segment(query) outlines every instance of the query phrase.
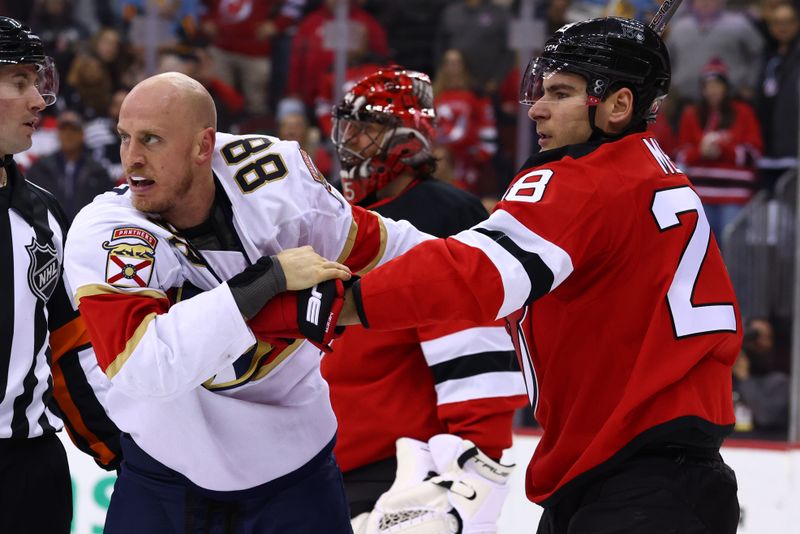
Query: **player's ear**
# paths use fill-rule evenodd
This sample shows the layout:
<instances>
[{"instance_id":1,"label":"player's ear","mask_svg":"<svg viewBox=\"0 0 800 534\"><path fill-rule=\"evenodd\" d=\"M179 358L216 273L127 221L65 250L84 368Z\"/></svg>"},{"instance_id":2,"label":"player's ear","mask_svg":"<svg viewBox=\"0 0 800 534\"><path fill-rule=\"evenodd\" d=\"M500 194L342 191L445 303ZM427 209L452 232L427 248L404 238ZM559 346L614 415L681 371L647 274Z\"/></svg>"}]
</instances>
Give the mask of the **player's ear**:
<instances>
[{"instance_id":1,"label":"player's ear","mask_svg":"<svg viewBox=\"0 0 800 534\"><path fill-rule=\"evenodd\" d=\"M622 87L615 91L605 100L606 106L608 127L605 130L611 133L617 133L623 131L629 124L633 115L634 109L634 96L631 89L627 87Z\"/></svg>"},{"instance_id":2,"label":"player's ear","mask_svg":"<svg viewBox=\"0 0 800 534\"><path fill-rule=\"evenodd\" d=\"M213 155L215 144L215 138L216 132L214 127L208 127L201 130L198 134L196 148L197 152L196 157L196 161L199 166L210 161Z\"/></svg>"}]
</instances>

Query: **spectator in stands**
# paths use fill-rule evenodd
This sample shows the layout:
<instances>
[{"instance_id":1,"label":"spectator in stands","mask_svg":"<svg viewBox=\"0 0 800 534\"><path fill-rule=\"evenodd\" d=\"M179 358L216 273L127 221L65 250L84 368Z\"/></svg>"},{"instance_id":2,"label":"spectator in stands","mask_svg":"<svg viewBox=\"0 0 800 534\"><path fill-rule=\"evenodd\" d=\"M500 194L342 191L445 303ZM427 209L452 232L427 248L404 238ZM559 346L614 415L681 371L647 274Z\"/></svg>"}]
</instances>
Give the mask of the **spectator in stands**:
<instances>
[{"instance_id":1,"label":"spectator in stands","mask_svg":"<svg viewBox=\"0 0 800 534\"><path fill-rule=\"evenodd\" d=\"M78 110L87 119L104 115L109 105L112 94L117 90L129 87L136 82L135 57L123 42L120 33L112 28L105 28L92 37L88 50L77 55L68 72L66 79L69 90L65 96L67 107Z\"/></svg>"},{"instance_id":2,"label":"spectator in stands","mask_svg":"<svg viewBox=\"0 0 800 534\"><path fill-rule=\"evenodd\" d=\"M68 72L66 79L67 90L64 99L68 107L79 110L80 114L87 118L93 118L101 114L108 108L113 90L113 82L110 74L104 67L100 59L95 55L83 53L76 56Z\"/></svg>"},{"instance_id":3,"label":"spectator in stands","mask_svg":"<svg viewBox=\"0 0 800 534\"><path fill-rule=\"evenodd\" d=\"M353 23L349 30L349 37L353 45L351 49L347 51L347 67L341 95L345 94L360 80L388 64L387 58L375 53L370 49L367 28L363 24ZM331 136L332 118L332 111L336 76L334 72L329 72L323 75L323 79L319 87L319 93L315 98L314 111L318 125L323 136L327 138Z\"/></svg>"},{"instance_id":4,"label":"spectator in stands","mask_svg":"<svg viewBox=\"0 0 800 534\"><path fill-rule=\"evenodd\" d=\"M751 23L758 31L764 40L764 45L765 51L772 49L777 45L775 38L770 33L767 20L773 10L782 4L790 0L754 0L746 11Z\"/></svg>"},{"instance_id":5,"label":"spectator in stands","mask_svg":"<svg viewBox=\"0 0 800 534\"><path fill-rule=\"evenodd\" d=\"M497 150L497 131L494 113L490 100L474 90L464 56L459 50L454 48L445 52L433 82L434 105L437 118L435 129L435 143L447 147L452 155L456 185L480 197L491 195L497 190L491 166L491 159Z\"/></svg>"},{"instance_id":6,"label":"spectator in stands","mask_svg":"<svg viewBox=\"0 0 800 534\"><path fill-rule=\"evenodd\" d=\"M443 10L447 4L449 0L368 0L364 5L365 10L373 14L386 30L389 44L391 57L394 62L408 69L432 74L436 65L431 52L431 36L434 35Z\"/></svg>"},{"instance_id":7,"label":"spectator in stands","mask_svg":"<svg viewBox=\"0 0 800 534\"><path fill-rule=\"evenodd\" d=\"M332 32L337 0L324 0L323 4L317 9L308 14L300 24L293 39L291 47L289 77L287 85L287 95L299 97L308 109L313 109L316 97L321 93L322 77L332 69L334 57L333 51L325 46L325 32ZM375 18L357 5L356 0L349 0L348 20L351 26L359 24L365 27L370 50L376 55L385 57L390 54L385 30ZM347 32L353 36L354 31Z\"/></svg>"},{"instance_id":8,"label":"spectator in stands","mask_svg":"<svg viewBox=\"0 0 800 534\"><path fill-rule=\"evenodd\" d=\"M133 86L138 82L140 74L137 69L137 58L136 53L123 39L119 31L113 28L103 28L90 40L90 53L99 59L104 69L110 77L113 91Z\"/></svg>"},{"instance_id":9,"label":"spectator in stands","mask_svg":"<svg viewBox=\"0 0 800 534\"><path fill-rule=\"evenodd\" d=\"M767 26L775 42L774 47L766 49L763 58L755 104L761 124L765 144L764 157L758 162L766 186L771 187L783 173L796 167L798 150L798 97L800 74L800 25L797 8L793 3L787 1L780 4L770 11L767 17Z\"/></svg>"},{"instance_id":10,"label":"spectator in stands","mask_svg":"<svg viewBox=\"0 0 800 534\"><path fill-rule=\"evenodd\" d=\"M74 17L73 0L45 0L40 2L35 2L30 25L33 31L39 35L46 49L52 51L52 56L59 72L66 72L75 56L81 43L89 38L90 33L87 27Z\"/></svg>"},{"instance_id":11,"label":"spectator in stands","mask_svg":"<svg viewBox=\"0 0 800 534\"><path fill-rule=\"evenodd\" d=\"M145 0L121 0L119 4L121 9L121 19L133 46L141 51L154 42L158 46L170 47L175 45L179 42L193 42L197 36L197 22L200 11L200 0L160 0L156 2L149 2ZM155 17L152 17L148 10L156 7Z\"/></svg>"},{"instance_id":12,"label":"spectator in stands","mask_svg":"<svg viewBox=\"0 0 800 534\"><path fill-rule=\"evenodd\" d=\"M676 155L678 147L678 122L680 118L680 112L675 97L668 95L662 103L656 116L656 120L648 125L648 131L655 135L658 142L664 152L672 158L676 159Z\"/></svg>"},{"instance_id":13,"label":"spectator in stands","mask_svg":"<svg viewBox=\"0 0 800 534\"><path fill-rule=\"evenodd\" d=\"M730 67L729 78L734 95L749 99L754 95L759 58L763 47L763 39L744 14L726 9L725 0L691 0L688 6L690 8L684 16L674 20L666 39L672 63L672 78L670 92L683 100L698 102L701 96L697 81L697 73L714 57L719 57Z\"/></svg>"},{"instance_id":14,"label":"spectator in stands","mask_svg":"<svg viewBox=\"0 0 800 534\"><path fill-rule=\"evenodd\" d=\"M180 72L200 82L211 95L214 100L217 111L217 123L219 128L229 131L242 121L245 111L245 97L234 87L218 77L214 59L205 48L185 45L162 51L159 61L158 72Z\"/></svg>"},{"instance_id":15,"label":"spectator in stands","mask_svg":"<svg viewBox=\"0 0 800 534\"><path fill-rule=\"evenodd\" d=\"M332 159L331 154L321 142L319 129L309 126L306 110L300 99L286 98L279 103L276 113L278 128L277 136L281 139L297 141L302 149L309 155L323 176L331 177L332 165Z\"/></svg>"},{"instance_id":16,"label":"spectator in stands","mask_svg":"<svg viewBox=\"0 0 800 534\"><path fill-rule=\"evenodd\" d=\"M58 137L61 145L57 152L37 159L28 171L26 176L29 180L51 192L58 200L70 221L81 208L91 202L95 196L104 192L112 187L111 179L101 163L94 159L84 144L83 120L79 114L69 109L60 113L58 117Z\"/></svg>"},{"instance_id":17,"label":"spectator in stands","mask_svg":"<svg viewBox=\"0 0 800 534\"><path fill-rule=\"evenodd\" d=\"M282 2L278 0L242 0L234 2L227 0L205 0L207 11L202 20L202 29L211 42L210 53L214 61L217 77L227 84L236 88L244 95L246 112L255 116L265 115L268 110L268 97L267 92L270 82L271 66L272 38L282 32L294 22L280 10Z\"/></svg>"},{"instance_id":18,"label":"spectator in stands","mask_svg":"<svg viewBox=\"0 0 800 534\"><path fill-rule=\"evenodd\" d=\"M509 51L507 43L510 14L508 7L498 5L488 0L461 0L452 2L444 9L437 32L434 51L437 65L447 50L454 48L459 50L463 55L468 69L477 88L487 94L494 93L505 77L512 64L513 56Z\"/></svg>"},{"instance_id":19,"label":"spectator in stands","mask_svg":"<svg viewBox=\"0 0 800 534\"><path fill-rule=\"evenodd\" d=\"M683 171L688 175L703 203L706 215L712 230L721 244L724 229L753 195L757 185L755 167L763 146L758 121L752 108L748 103L734 99L726 65L720 58L713 58L702 70L701 83L702 99L698 105L689 105L683 110L678 133L678 162Z\"/></svg>"},{"instance_id":20,"label":"spectator in stands","mask_svg":"<svg viewBox=\"0 0 800 534\"><path fill-rule=\"evenodd\" d=\"M568 22L567 15L569 9L572 4L572 0L550 0L549 2L538 4L537 7L543 11L543 16L539 17L546 19L547 31L550 34L554 33L561 27Z\"/></svg>"},{"instance_id":21,"label":"spectator in stands","mask_svg":"<svg viewBox=\"0 0 800 534\"><path fill-rule=\"evenodd\" d=\"M734 394L752 417L752 429L763 434L779 432L785 433L788 425L790 380L787 374L774 368L775 335L773 325L767 318L751 318L746 324L742 349L733 369L733 381Z\"/></svg>"},{"instance_id":22,"label":"spectator in stands","mask_svg":"<svg viewBox=\"0 0 800 534\"><path fill-rule=\"evenodd\" d=\"M92 157L103 165L113 183L123 179L123 172L119 150L119 139L116 127L121 104L128 92L128 89L119 89L112 94L109 105L105 113L86 121L84 128L84 142Z\"/></svg>"},{"instance_id":23,"label":"spectator in stands","mask_svg":"<svg viewBox=\"0 0 800 534\"><path fill-rule=\"evenodd\" d=\"M577 0L571 4L567 14L569 21L573 22L601 16L618 16L635 19L649 23L659 4L654 0Z\"/></svg>"},{"instance_id":24,"label":"spectator in stands","mask_svg":"<svg viewBox=\"0 0 800 534\"><path fill-rule=\"evenodd\" d=\"M270 109L276 109L279 102L285 95L288 78L289 64L292 40L299 24L308 10L310 4L314 4L316 0L282 0L278 15L293 22L282 31L275 34L271 41L272 52L271 57L272 65L269 91L268 89Z\"/></svg>"},{"instance_id":25,"label":"spectator in stands","mask_svg":"<svg viewBox=\"0 0 800 534\"><path fill-rule=\"evenodd\" d=\"M117 9L117 0L74 0L74 6L72 10L74 18L80 21L89 31L92 34L96 33L102 27L118 27L121 23Z\"/></svg>"}]
</instances>

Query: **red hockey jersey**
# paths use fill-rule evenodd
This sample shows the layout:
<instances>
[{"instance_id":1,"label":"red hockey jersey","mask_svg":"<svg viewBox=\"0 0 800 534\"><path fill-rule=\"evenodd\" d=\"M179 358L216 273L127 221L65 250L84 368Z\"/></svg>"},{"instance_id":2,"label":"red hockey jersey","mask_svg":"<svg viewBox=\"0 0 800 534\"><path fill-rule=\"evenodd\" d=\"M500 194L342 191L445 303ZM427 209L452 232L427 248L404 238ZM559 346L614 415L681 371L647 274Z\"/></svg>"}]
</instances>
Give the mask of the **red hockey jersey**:
<instances>
[{"instance_id":1,"label":"red hockey jersey","mask_svg":"<svg viewBox=\"0 0 800 534\"><path fill-rule=\"evenodd\" d=\"M719 443L733 425L731 369L741 343L741 327L734 293L699 198L687 179L649 135L642 132L618 140L569 146L534 155L518 174L489 219L449 239L428 241L362 278L353 291L361 296L362 312L371 328L405 327L445 320L486 320L505 317L513 333L531 404L544 433L528 468L526 487L530 500L550 504L568 487L602 472L648 443L678 434L703 436L710 443Z\"/></svg>"}]
</instances>

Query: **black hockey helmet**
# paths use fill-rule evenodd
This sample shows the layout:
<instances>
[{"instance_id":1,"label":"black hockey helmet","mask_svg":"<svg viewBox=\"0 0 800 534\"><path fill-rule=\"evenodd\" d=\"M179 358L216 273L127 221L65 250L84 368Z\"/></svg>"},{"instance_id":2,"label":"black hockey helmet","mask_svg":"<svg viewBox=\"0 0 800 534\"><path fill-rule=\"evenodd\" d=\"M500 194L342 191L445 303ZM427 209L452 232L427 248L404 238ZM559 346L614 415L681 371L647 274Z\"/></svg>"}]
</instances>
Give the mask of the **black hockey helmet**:
<instances>
[{"instance_id":1,"label":"black hockey helmet","mask_svg":"<svg viewBox=\"0 0 800 534\"><path fill-rule=\"evenodd\" d=\"M588 105L598 104L611 92L625 86L633 91L635 99L632 126L640 125L643 121L652 121L669 89L671 70L668 51L661 37L651 28L639 21L617 17L604 17L568 24L560 28L546 43L542 55L531 60L524 74L520 94L520 103L533 104L543 95L542 81L556 72L567 72L581 75L587 80Z\"/></svg>"},{"instance_id":2,"label":"black hockey helmet","mask_svg":"<svg viewBox=\"0 0 800 534\"><path fill-rule=\"evenodd\" d=\"M45 54L43 45L39 37L31 32L30 28L9 17L0 16L0 66L24 64L29 64L37 66L37 88L48 106L55 103L58 89L58 77L53 60Z\"/></svg>"}]
</instances>

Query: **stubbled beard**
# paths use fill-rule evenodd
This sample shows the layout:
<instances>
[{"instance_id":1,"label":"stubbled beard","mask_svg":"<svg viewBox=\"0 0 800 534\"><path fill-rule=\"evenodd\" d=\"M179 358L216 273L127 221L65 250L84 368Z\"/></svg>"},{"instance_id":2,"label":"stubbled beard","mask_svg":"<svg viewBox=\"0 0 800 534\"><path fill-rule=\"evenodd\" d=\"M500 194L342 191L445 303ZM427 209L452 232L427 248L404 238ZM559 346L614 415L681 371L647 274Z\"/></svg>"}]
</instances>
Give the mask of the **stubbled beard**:
<instances>
[{"instance_id":1,"label":"stubbled beard","mask_svg":"<svg viewBox=\"0 0 800 534\"><path fill-rule=\"evenodd\" d=\"M139 211L152 215L157 215L166 220L169 220L169 214L186 196L191 188L192 182L192 177L189 170L187 170L180 182L173 187L171 192L168 192L167 196L153 199L146 199L140 198L133 192L131 198L133 207Z\"/></svg>"}]
</instances>

